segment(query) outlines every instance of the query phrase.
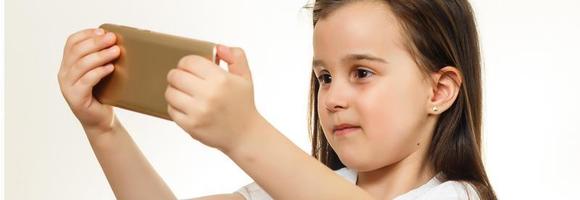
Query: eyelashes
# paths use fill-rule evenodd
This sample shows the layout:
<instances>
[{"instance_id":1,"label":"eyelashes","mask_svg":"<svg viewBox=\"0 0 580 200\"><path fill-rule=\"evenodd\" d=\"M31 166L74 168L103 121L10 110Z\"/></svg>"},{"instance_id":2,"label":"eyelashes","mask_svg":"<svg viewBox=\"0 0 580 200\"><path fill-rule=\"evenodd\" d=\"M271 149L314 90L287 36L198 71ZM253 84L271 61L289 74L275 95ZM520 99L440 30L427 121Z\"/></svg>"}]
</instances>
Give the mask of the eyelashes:
<instances>
[{"instance_id":1,"label":"eyelashes","mask_svg":"<svg viewBox=\"0 0 580 200\"><path fill-rule=\"evenodd\" d=\"M356 78L361 79L367 78L375 74L372 74L374 73L369 70L363 69L361 68L354 71L356 71Z\"/></svg>"},{"instance_id":2,"label":"eyelashes","mask_svg":"<svg viewBox=\"0 0 580 200\"><path fill-rule=\"evenodd\" d=\"M321 74L317 77L319 84L323 85L328 84L330 84L332 80L332 77L326 72L321 72Z\"/></svg>"},{"instance_id":3,"label":"eyelashes","mask_svg":"<svg viewBox=\"0 0 580 200\"><path fill-rule=\"evenodd\" d=\"M363 81L375 75L371 70L360 67L357 68L351 72L349 76L353 78L356 82ZM321 70L317 78L320 85L327 85L331 83L332 81L332 77L330 73L326 70Z\"/></svg>"}]
</instances>

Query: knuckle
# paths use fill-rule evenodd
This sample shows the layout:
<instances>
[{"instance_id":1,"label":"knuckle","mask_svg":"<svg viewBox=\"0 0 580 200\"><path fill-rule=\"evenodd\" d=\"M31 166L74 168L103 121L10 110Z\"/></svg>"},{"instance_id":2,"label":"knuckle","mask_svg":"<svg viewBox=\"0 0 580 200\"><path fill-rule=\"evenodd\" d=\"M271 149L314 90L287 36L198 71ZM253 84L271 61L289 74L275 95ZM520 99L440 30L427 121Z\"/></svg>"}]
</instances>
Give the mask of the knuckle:
<instances>
[{"instance_id":1,"label":"knuckle","mask_svg":"<svg viewBox=\"0 0 580 200\"><path fill-rule=\"evenodd\" d=\"M171 69L167 74L166 78L168 83L172 84L170 83L172 83L174 78L172 77L174 77L174 73L175 73L174 69Z\"/></svg>"},{"instance_id":2,"label":"knuckle","mask_svg":"<svg viewBox=\"0 0 580 200\"><path fill-rule=\"evenodd\" d=\"M184 67L191 64L191 63L195 61L195 57L192 55L188 55L183 57L179 60L178 67Z\"/></svg>"},{"instance_id":3,"label":"knuckle","mask_svg":"<svg viewBox=\"0 0 580 200\"><path fill-rule=\"evenodd\" d=\"M67 37L65 45L69 46L73 45L73 43L77 42L78 39L83 37L81 36L89 33L87 32L93 31L93 29L83 29L85 30L78 31L71 34Z\"/></svg>"},{"instance_id":4,"label":"knuckle","mask_svg":"<svg viewBox=\"0 0 580 200\"><path fill-rule=\"evenodd\" d=\"M100 51L97 52L97 57L101 59L107 58L112 56L112 54L114 49L113 48L110 48Z\"/></svg>"},{"instance_id":5,"label":"knuckle","mask_svg":"<svg viewBox=\"0 0 580 200\"><path fill-rule=\"evenodd\" d=\"M94 46L98 46L103 44L105 42L101 39L104 37L91 37L90 42L91 45Z\"/></svg>"},{"instance_id":6,"label":"knuckle","mask_svg":"<svg viewBox=\"0 0 580 200\"><path fill-rule=\"evenodd\" d=\"M103 60L112 58L114 55L112 51L114 50L112 49L108 49L101 51L97 52L91 56L91 60L92 62L97 61L103 61Z\"/></svg>"},{"instance_id":7,"label":"knuckle","mask_svg":"<svg viewBox=\"0 0 580 200\"><path fill-rule=\"evenodd\" d=\"M120 48L117 46L112 46L110 47L104 51L103 52L103 53L107 59L110 59L116 57L120 54Z\"/></svg>"},{"instance_id":8,"label":"knuckle","mask_svg":"<svg viewBox=\"0 0 580 200\"><path fill-rule=\"evenodd\" d=\"M74 41L78 33L74 33L70 35L69 35L66 40L65 44L70 45L68 46L72 45L72 44Z\"/></svg>"},{"instance_id":9,"label":"knuckle","mask_svg":"<svg viewBox=\"0 0 580 200\"><path fill-rule=\"evenodd\" d=\"M178 70L172 69L168 75L168 82L169 84L174 86L179 85L180 81L181 73L183 73Z\"/></svg>"},{"instance_id":10,"label":"knuckle","mask_svg":"<svg viewBox=\"0 0 580 200\"><path fill-rule=\"evenodd\" d=\"M68 56L75 56L80 54L81 50L81 45L79 44L74 44L74 45L70 47L69 52L71 55Z\"/></svg>"},{"instance_id":11,"label":"knuckle","mask_svg":"<svg viewBox=\"0 0 580 200\"><path fill-rule=\"evenodd\" d=\"M87 56L78 60L76 64L77 65L73 65L72 68L83 69L89 67L88 65L89 65L94 58L94 55L90 55L88 56Z\"/></svg>"},{"instance_id":12,"label":"knuckle","mask_svg":"<svg viewBox=\"0 0 580 200\"><path fill-rule=\"evenodd\" d=\"M86 47L86 42L84 41L80 41L74 44L70 44L73 46L69 47L72 49L70 51L74 53L74 54L78 54L83 51Z\"/></svg>"},{"instance_id":13,"label":"knuckle","mask_svg":"<svg viewBox=\"0 0 580 200\"><path fill-rule=\"evenodd\" d=\"M109 44L115 40L116 40L115 35L116 34L111 33L107 33L102 35L93 37L93 44L96 46L105 46ZM112 38L114 39L111 39Z\"/></svg>"},{"instance_id":14,"label":"knuckle","mask_svg":"<svg viewBox=\"0 0 580 200\"><path fill-rule=\"evenodd\" d=\"M186 69L192 66L199 64L203 59L203 57L196 55L187 55L180 59L179 64L178 62L178 67L184 69Z\"/></svg>"},{"instance_id":15,"label":"knuckle","mask_svg":"<svg viewBox=\"0 0 580 200\"><path fill-rule=\"evenodd\" d=\"M175 120L176 115L175 115L173 110L171 106L172 105L167 104L166 106L166 110L170 117L171 118Z\"/></svg>"},{"instance_id":16,"label":"knuckle","mask_svg":"<svg viewBox=\"0 0 580 200\"><path fill-rule=\"evenodd\" d=\"M237 57L244 56L244 58L246 54L245 51L241 48L237 47L233 47L232 49L232 53Z\"/></svg>"},{"instance_id":17,"label":"knuckle","mask_svg":"<svg viewBox=\"0 0 580 200\"><path fill-rule=\"evenodd\" d=\"M71 34L67 37L66 42L68 43L72 42L72 39L73 41L75 34L76 36L76 33L72 33L74 34Z\"/></svg>"},{"instance_id":18,"label":"knuckle","mask_svg":"<svg viewBox=\"0 0 580 200\"><path fill-rule=\"evenodd\" d=\"M167 103L171 105L172 99L172 90L169 86L165 91L164 95L167 101L168 101Z\"/></svg>"}]
</instances>

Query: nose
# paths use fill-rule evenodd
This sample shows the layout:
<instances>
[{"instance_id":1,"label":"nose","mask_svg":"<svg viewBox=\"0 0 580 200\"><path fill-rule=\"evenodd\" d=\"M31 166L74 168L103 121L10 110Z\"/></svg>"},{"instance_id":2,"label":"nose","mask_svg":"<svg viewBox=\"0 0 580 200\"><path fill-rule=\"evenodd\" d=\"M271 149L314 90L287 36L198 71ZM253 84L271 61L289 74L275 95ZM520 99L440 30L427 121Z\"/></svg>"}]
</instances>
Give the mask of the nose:
<instances>
[{"instance_id":1,"label":"nose","mask_svg":"<svg viewBox=\"0 0 580 200\"><path fill-rule=\"evenodd\" d=\"M324 95L324 102L326 109L330 112L337 112L344 109L348 108L349 104L349 92L348 88L345 84L338 81L333 81L328 89Z\"/></svg>"}]
</instances>

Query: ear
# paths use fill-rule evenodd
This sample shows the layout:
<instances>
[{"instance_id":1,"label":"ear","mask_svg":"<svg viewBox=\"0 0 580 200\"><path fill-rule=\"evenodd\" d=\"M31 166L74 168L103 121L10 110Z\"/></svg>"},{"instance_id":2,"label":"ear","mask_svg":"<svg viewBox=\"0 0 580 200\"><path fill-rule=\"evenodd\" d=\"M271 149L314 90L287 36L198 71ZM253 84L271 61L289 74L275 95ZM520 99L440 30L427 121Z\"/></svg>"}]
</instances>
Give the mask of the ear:
<instances>
[{"instance_id":1,"label":"ear","mask_svg":"<svg viewBox=\"0 0 580 200\"><path fill-rule=\"evenodd\" d=\"M432 73L431 77L433 81L433 86L432 90L429 105L429 109L428 113L435 115L440 114L448 109L452 106L456 99L460 90L462 83L463 78L460 71L455 67L447 66L442 68L437 72Z\"/></svg>"}]
</instances>

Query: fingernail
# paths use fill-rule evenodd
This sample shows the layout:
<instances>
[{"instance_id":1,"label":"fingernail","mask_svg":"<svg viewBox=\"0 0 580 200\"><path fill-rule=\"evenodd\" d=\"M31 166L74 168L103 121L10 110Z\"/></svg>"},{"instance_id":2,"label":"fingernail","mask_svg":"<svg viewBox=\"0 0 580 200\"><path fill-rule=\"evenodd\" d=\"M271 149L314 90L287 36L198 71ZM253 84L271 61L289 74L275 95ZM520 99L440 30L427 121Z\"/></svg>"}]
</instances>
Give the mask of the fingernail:
<instances>
[{"instance_id":1,"label":"fingernail","mask_svg":"<svg viewBox=\"0 0 580 200\"><path fill-rule=\"evenodd\" d=\"M97 35L100 35L104 34L104 30L100 28L97 28L94 33Z\"/></svg>"},{"instance_id":2,"label":"fingernail","mask_svg":"<svg viewBox=\"0 0 580 200\"><path fill-rule=\"evenodd\" d=\"M109 40L113 38L114 33L110 32L109 32L105 35L105 39L108 40Z\"/></svg>"}]
</instances>

